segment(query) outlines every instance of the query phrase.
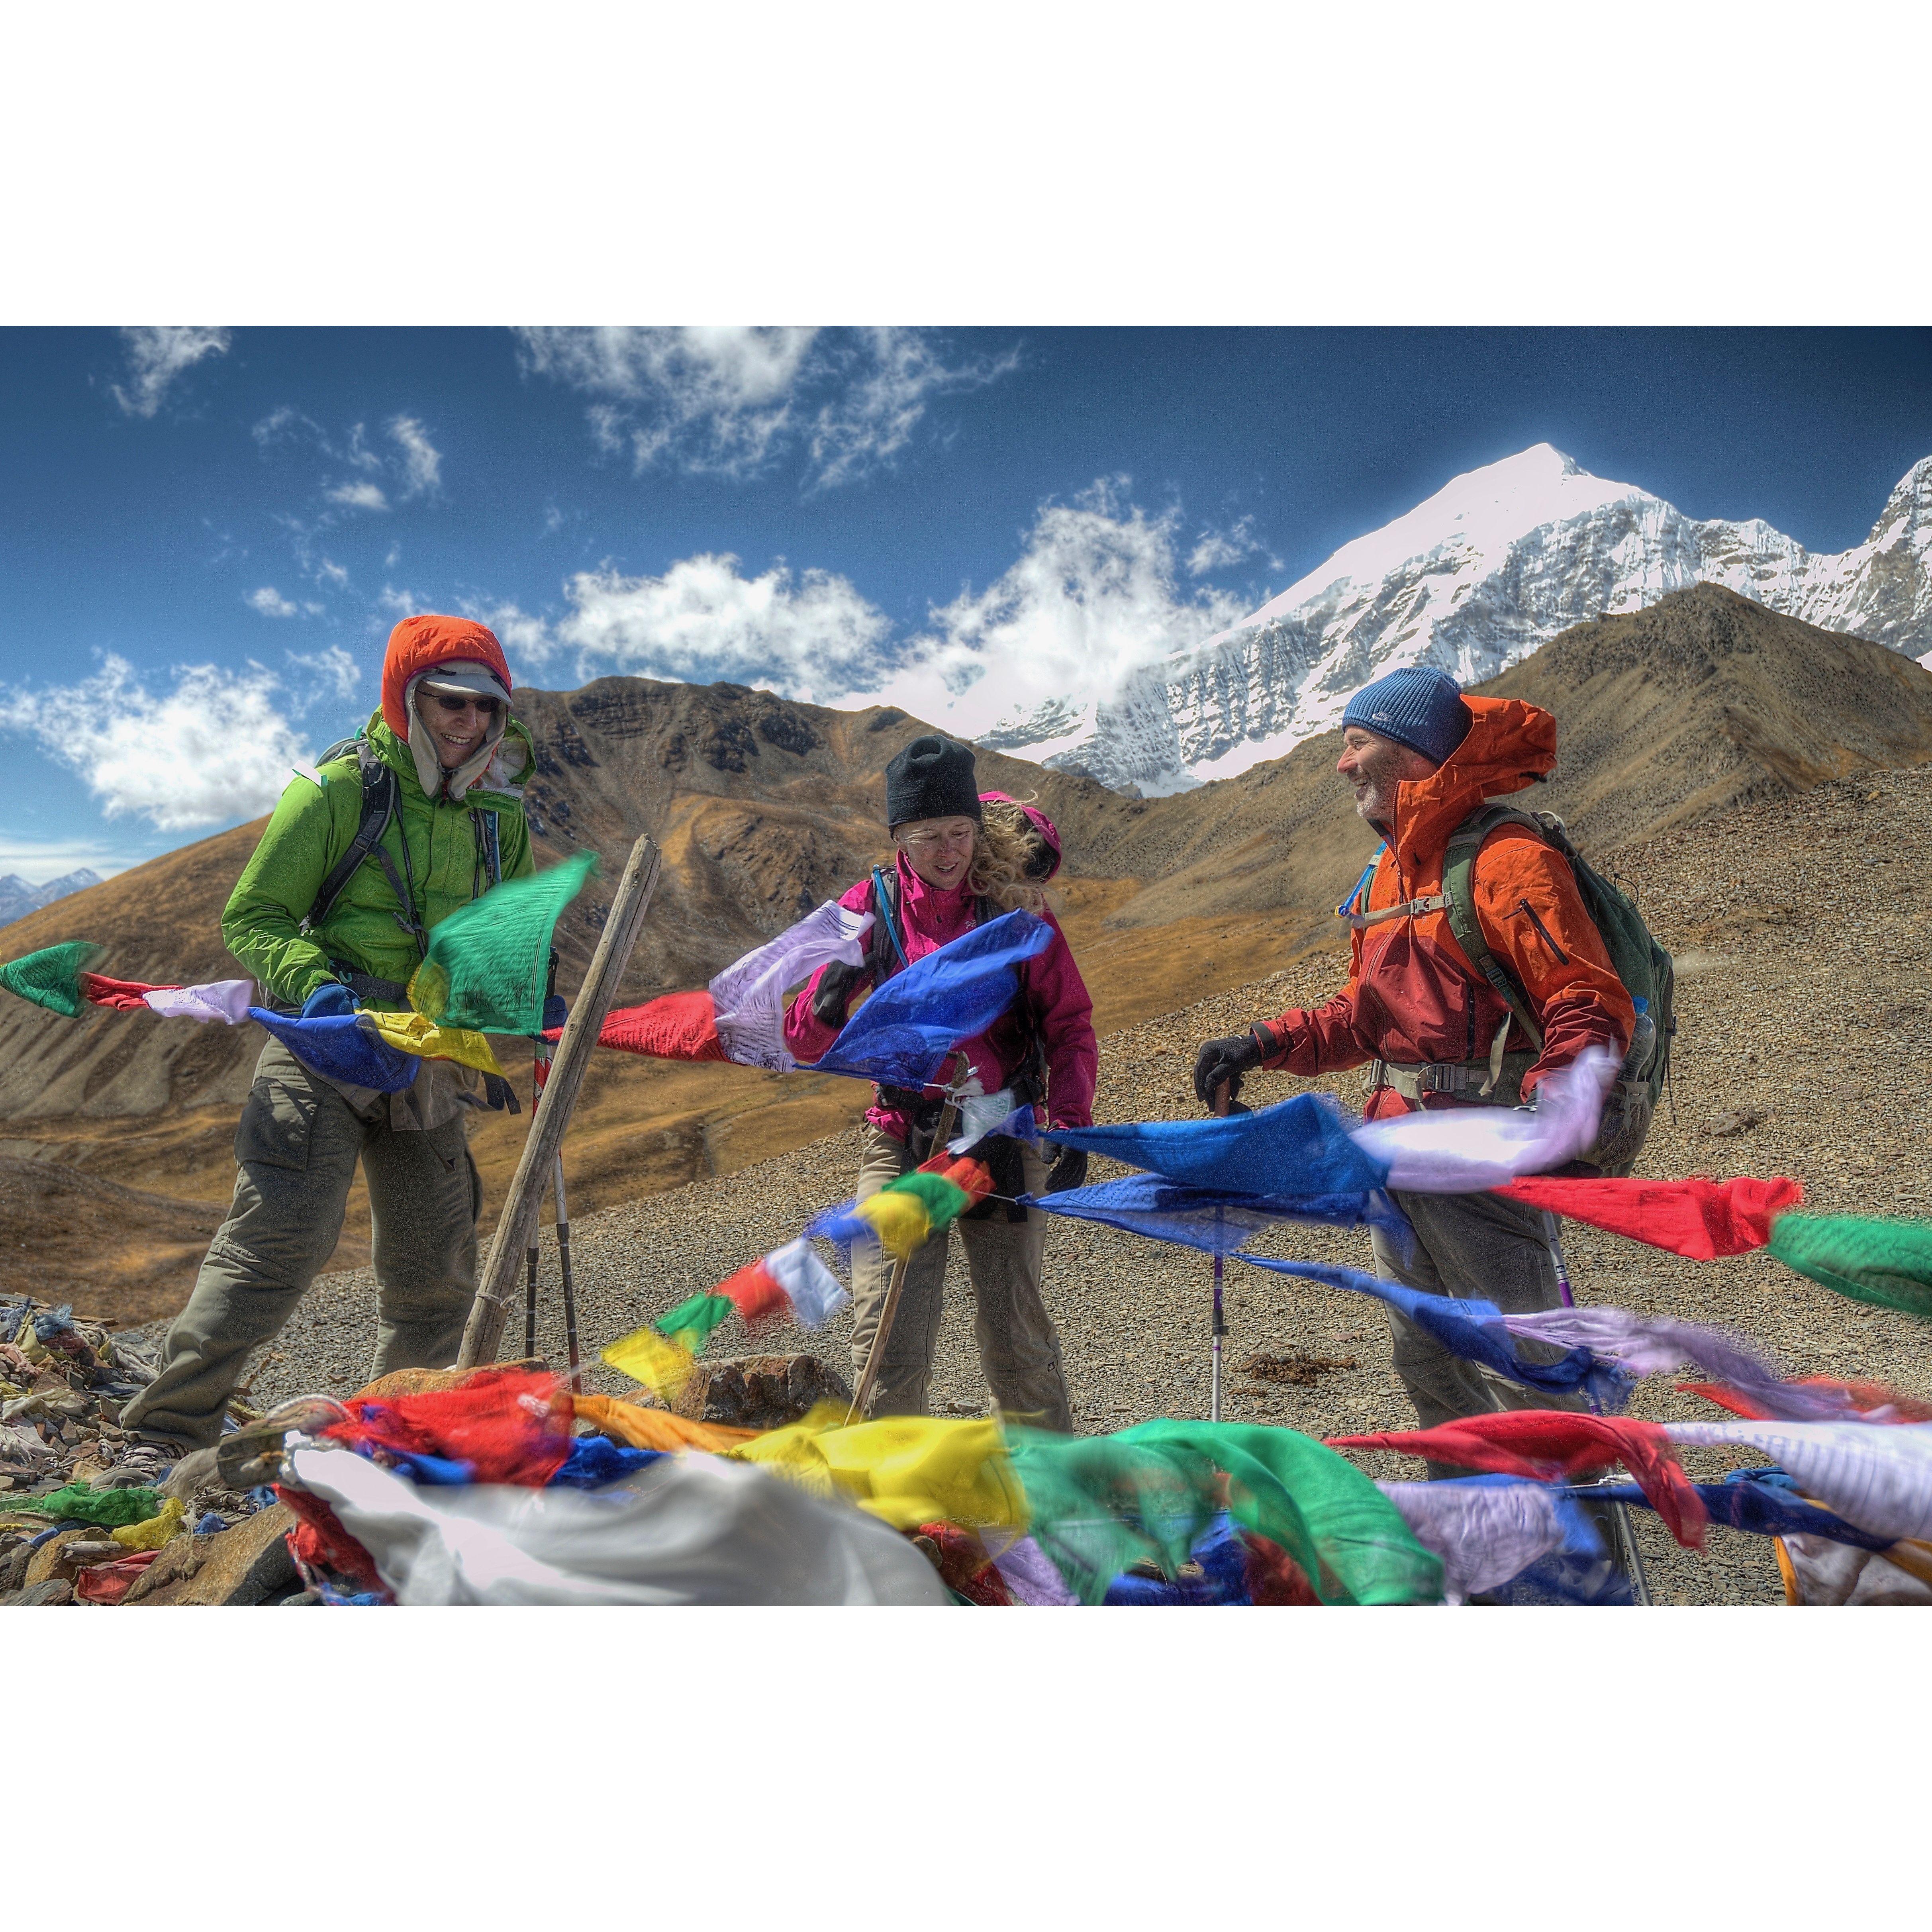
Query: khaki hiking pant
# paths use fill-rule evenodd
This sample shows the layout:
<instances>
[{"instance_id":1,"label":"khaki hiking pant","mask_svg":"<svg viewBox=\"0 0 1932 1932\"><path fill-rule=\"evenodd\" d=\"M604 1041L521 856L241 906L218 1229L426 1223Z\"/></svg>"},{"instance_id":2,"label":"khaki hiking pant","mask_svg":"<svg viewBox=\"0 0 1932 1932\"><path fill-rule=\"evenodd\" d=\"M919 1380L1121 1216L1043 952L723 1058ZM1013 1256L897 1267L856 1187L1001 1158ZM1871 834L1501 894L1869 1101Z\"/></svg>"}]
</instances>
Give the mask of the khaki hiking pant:
<instances>
[{"instance_id":1,"label":"khaki hiking pant","mask_svg":"<svg viewBox=\"0 0 1932 1932\"><path fill-rule=\"evenodd\" d=\"M280 1331L337 1243L358 1161L362 1162L371 1201L380 1320L370 1378L404 1367L450 1366L457 1357L476 1282L476 1226L482 1195L462 1114L428 1131L394 1132L385 1106L368 1118L273 1040L262 1052L234 1142L238 1171L230 1210L209 1247L188 1304L167 1330L160 1376L127 1406L123 1425L142 1436L202 1448L218 1441L224 1412L251 1350Z\"/></svg>"},{"instance_id":2,"label":"khaki hiking pant","mask_svg":"<svg viewBox=\"0 0 1932 1932\"><path fill-rule=\"evenodd\" d=\"M1493 1194L1433 1195L1396 1190L1393 1195L1416 1231L1414 1253L1399 1257L1396 1243L1381 1228L1371 1231L1376 1272L1383 1277L1429 1293L1491 1300L1506 1314L1534 1313L1562 1305L1556 1273L1541 1211ZM1388 1309L1394 1366L1407 1390L1422 1428L1482 1413L1520 1408L1581 1409L1583 1400L1531 1390L1502 1379L1454 1356L1394 1309ZM1564 1352L1547 1345L1520 1341L1514 1344L1526 1360L1554 1361ZM1455 1465L1428 1463L1430 1479L1471 1473Z\"/></svg>"},{"instance_id":3,"label":"khaki hiking pant","mask_svg":"<svg viewBox=\"0 0 1932 1932\"><path fill-rule=\"evenodd\" d=\"M1004 1204L995 1204L989 1218L957 1222L976 1304L975 1331L982 1370L1000 1412L1007 1419L1070 1435L1073 1426L1057 1332L1041 1298L1046 1215L1032 1209L1021 1223L1008 1222ZM943 1286L953 1230L929 1239L911 1258L869 1407L873 1416L926 1414L932 1365L943 1306ZM875 1244L860 1240L851 1249L854 1317L851 1348L855 1389L879 1324L893 1264ZM866 1198L902 1172L902 1144L875 1128L866 1136L856 1196ZM1036 1193L1045 1186L1046 1165L1032 1150L1023 1150L1025 1191Z\"/></svg>"}]
</instances>

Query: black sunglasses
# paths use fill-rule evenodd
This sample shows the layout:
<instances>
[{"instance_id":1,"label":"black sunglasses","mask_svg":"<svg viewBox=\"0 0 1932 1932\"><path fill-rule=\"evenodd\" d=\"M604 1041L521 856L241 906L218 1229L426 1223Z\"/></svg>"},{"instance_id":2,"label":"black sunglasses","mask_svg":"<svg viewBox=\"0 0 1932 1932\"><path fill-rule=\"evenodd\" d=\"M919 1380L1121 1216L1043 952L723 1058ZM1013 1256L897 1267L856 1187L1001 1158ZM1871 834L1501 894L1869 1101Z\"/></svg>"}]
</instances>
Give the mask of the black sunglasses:
<instances>
[{"instance_id":1,"label":"black sunglasses","mask_svg":"<svg viewBox=\"0 0 1932 1932\"><path fill-rule=\"evenodd\" d=\"M500 709L501 700L494 698L472 698L466 696L454 696L438 692L432 694L437 704L445 710L452 712L460 712L472 704L484 718L494 718Z\"/></svg>"}]
</instances>

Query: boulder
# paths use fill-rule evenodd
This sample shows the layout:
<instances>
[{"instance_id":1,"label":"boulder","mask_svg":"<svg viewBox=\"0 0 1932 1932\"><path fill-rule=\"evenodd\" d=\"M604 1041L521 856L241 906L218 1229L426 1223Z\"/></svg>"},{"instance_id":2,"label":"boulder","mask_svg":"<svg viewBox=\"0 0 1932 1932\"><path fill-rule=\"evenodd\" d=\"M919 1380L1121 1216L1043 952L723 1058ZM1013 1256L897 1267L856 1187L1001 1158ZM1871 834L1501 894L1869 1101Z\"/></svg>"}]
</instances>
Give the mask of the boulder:
<instances>
[{"instance_id":1,"label":"boulder","mask_svg":"<svg viewBox=\"0 0 1932 1932\"><path fill-rule=\"evenodd\" d=\"M23 1579L25 1587L30 1591L42 1583L56 1579L71 1582L74 1565L67 1551L69 1544L97 1539L101 1533L92 1526L60 1532L35 1551L28 1564Z\"/></svg>"},{"instance_id":2,"label":"boulder","mask_svg":"<svg viewBox=\"0 0 1932 1932\"><path fill-rule=\"evenodd\" d=\"M297 1574L286 1542L286 1534L297 1526L297 1519L285 1505L278 1503L256 1513L224 1532L193 1539L193 1555L177 1559L184 1570L192 1560L192 1574L178 1574L174 1580L129 1600L147 1605L189 1605L256 1606L279 1595L297 1582ZM176 1546L171 1544L163 1552L164 1558Z\"/></svg>"},{"instance_id":3,"label":"boulder","mask_svg":"<svg viewBox=\"0 0 1932 1932\"><path fill-rule=\"evenodd\" d=\"M750 1357L698 1363L674 1406L674 1412L692 1420L760 1430L777 1428L800 1420L820 1401L850 1402L851 1389L835 1370L812 1354Z\"/></svg>"},{"instance_id":4,"label":"boulder","mask_svg":"<svg viewBox=\"0 0 1932 1932\"><path fill-rule=\"evenodd\" d=\"M450 1368L440 1370L416 1368L395 1370L375 1380L346 1399L350 1401L385 1399L397 1396L442 1391L459 1386L478 1370ZM550 1373L549 1364L540 1357L488 1365L502 1370L533 1373Z\"/></svg>"},{"instance_id":5,"label":"boulder","mask_svg":"<svg viewBox=\"0 0 1932 1932\"><path fill-rule=\"evenodd\" d=\"M13 1600L12 1607L67 1606L74 1601L72 1583L63 1578L50 1578L32 1586Z\"/></svg>"}]
</instances>

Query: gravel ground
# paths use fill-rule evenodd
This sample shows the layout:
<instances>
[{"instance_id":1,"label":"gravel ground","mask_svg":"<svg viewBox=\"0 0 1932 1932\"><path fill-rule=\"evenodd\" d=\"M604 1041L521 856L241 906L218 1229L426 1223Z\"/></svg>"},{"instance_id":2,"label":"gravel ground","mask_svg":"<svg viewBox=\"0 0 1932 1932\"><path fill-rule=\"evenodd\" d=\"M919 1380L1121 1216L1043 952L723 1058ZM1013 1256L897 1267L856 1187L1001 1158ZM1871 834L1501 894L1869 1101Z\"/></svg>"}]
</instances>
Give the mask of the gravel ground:
<instances>
[{"instance_id":1,"label":"gravel ground","mask_svg":"<svg viewBox=\"0 0 1932 1932\"><path fill-rule=\"evenodd\" d=\"M1614 855L1620 872L1641 881L1646 916L1682 964L1675 1122L1666 1109L1644 1152L1646 1174L1794 1174L1819 1210L1922 1215L1932 1192L1925 1139L1932 1102L1911 1072L1932 1048L1932 911L1909 890L1932 833L1932 770L1855 776L1795 800L1770 801ZM586 1354L795 1235L808 1214L850 1192L858 1137L848 1132L735 1174L650 1197L573 1224L580 1325ZM1078 1426L1098 1433L1154 1415L1208 1413L1209 1260L1192 1252L1068 1219L1055 1222L1048 1246L1048 1300L1060 1329ZM1932 1394L1932 1355L1922 1324L1841 1300L1761 1254L1699 1264L1573 1224L1565 1242L1579 1298L1735 1324L1792 1370L1874 1376L1921 1396ZM1414 1418L1390 1368L1382 1310L1366 1299L1228 1263L1224 1414L1328 1436L1412 1426ZM1340 950L1309 956L1280 974L1113 1036L1102 1043L1098 1117L1117 1121L1192 1115L1188 1077L1197 1042L1331 992L1346 968ZM365 1270L323 1276L252 1375L257 1400L316 1388L344 1391L364 1380L374 1328L373 1276ZM1660 1603L1781 1603L1778 1571L1766 1540L1715 1528L1702 1554L1678 1550L1647 1510L1633 1512L1654 1595ZM981 1414L988 1402L971 1341L970 1292L955 1241L933 1390L937 1413ZM1366 1236L1291 1228L1256 1244L1257 1250L1368 1265ZM1322 1372L1310 1387L1270 1383L1240 1372L1253 1354L1296 1353L1356 1364ZM1660 1378L1640 1388L1630 1412L1658 1420L1714 1413ZM538 1349L554 1364L565 1359L552 1248L547 1244ZM849 1322L810 1337L781 1330L765 1347L812 1349L844 1366ZM1752 1457L1694 1450L1685 1462L1700 1478ZM1369 1455L1361 1465L1376 1477L1418 1477L1411 1459ZM1247 1096L1259 1104L1300 1088L1288 1076L1257 1076ZM1351 1072L1324 1084L1359 1105L1363 1076ZM629 1384L594 1366L590 1384L617 1391ZM506 1342L520 1344L521 1309L514 1310Z\"/></svg>"}]
</instances>

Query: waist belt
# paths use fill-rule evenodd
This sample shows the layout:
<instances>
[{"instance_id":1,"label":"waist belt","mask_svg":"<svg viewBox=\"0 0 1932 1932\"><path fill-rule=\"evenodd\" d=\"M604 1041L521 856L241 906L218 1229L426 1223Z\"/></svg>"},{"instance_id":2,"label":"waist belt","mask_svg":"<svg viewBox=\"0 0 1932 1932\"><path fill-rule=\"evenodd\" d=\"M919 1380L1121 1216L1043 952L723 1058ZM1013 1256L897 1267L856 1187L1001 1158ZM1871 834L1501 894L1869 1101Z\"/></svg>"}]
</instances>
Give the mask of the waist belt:
<instances>
[{"instance_id":1,"label":"waist belt","mask_svg":"<svg viewBox=\"0 0 1932 1932\"><path fill-rule=\"evenodd\" d=\"M376 1000L406 1007L409 1000L406 984L354 971L344 971L342 977L357 999L363 1001Z\"/></svg>"},{"instance_id":2,"label":"waist belt","mask_svg":"<svg viewBox=\"0 0 1932 1932\"><path fill-rule=\"evenodd\" d=\"M1378 1060L1372 1063L1372 1084L1388 1088L1418 1103L1426 1094L1444 1094L1490 1104L1511 1106L1520 1104L1520 1080L1534 1064L1538 1055L1525 1053L1505 1054L1494 1078L1488 1061L1403 1065Z\"/></svg>"}]
</instances>

